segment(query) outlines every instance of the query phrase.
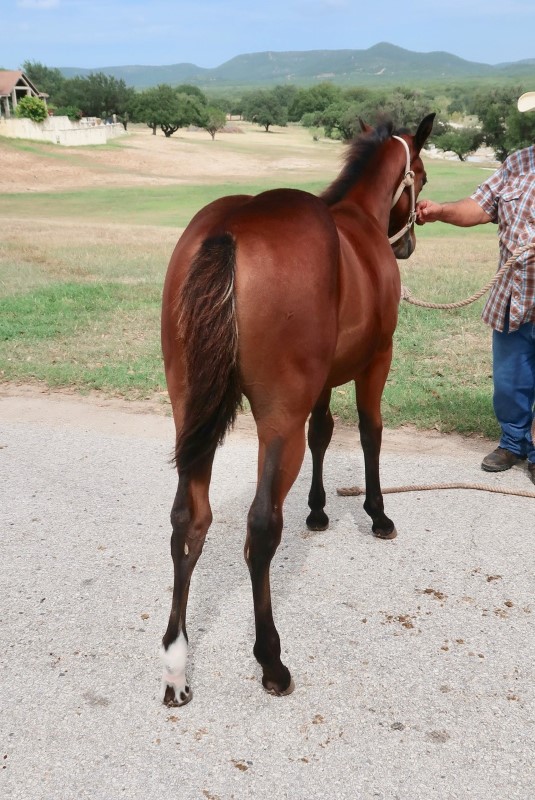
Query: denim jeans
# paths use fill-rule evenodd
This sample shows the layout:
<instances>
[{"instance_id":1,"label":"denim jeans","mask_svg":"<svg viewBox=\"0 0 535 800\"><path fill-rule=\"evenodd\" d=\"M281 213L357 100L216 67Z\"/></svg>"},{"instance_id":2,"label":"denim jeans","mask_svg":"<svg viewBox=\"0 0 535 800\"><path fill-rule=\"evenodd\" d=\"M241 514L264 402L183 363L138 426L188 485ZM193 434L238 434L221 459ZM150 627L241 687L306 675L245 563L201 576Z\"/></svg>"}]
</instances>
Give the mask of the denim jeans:
<instances>
[{"instance_id":1,"label":"denim jeans","mask_svg":"<svg viewBox=\"0 0 535 800\"><path fill-rule=\"evenodd\" d=\"M516 331L508 333L509 320L507 316L504 332L493 331L493 368L494 390L494 412L503 432L498 445L520 456L527 456L530 463L535 463L535 446L532 440L531 432L534 416L535 390L535 324L530 322L524 324Z\"/></svg>"}]
</instances>

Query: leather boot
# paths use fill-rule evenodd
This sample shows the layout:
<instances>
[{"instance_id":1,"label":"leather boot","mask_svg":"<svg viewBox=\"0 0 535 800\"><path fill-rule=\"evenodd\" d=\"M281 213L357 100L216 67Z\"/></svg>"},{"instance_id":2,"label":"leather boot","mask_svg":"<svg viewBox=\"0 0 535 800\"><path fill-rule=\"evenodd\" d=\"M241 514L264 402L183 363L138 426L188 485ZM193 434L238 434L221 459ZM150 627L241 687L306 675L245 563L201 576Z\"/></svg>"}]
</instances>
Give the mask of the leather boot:
<instances>
[{"instance_id":1,"label":"leather boot","mask_svg":"<svg viewBox=\"0 0 535 800\"><path fill-rule=\"evenodd\" d=\"M502 447L498 447L484 458L482 462L481 467L484 471L497 472L508 470L520 461L525 459L525 456L520 456Z\"/></svg>"}]
</instances>

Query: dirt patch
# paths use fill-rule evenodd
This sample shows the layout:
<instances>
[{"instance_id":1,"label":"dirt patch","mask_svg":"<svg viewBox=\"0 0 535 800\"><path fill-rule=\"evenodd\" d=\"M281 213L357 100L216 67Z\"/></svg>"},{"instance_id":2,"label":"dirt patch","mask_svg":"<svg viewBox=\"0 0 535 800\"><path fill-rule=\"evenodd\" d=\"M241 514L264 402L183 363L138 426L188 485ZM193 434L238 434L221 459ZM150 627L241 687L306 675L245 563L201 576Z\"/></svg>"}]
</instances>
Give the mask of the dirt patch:
<instances>
[{"instance_id":1,"label":"dirt patch","mask_svg":"<svg viewBox=\"0 0 535 800\"><path fill-rule=\"evenodd\" d=\"M299 130L290 128L268 133L248 123L240 123L248 136L220 132L213 141L205 131L181 131L168 139L159 132L155 137L147 126L135 126L125 135L107 147L65 147L32 141L25 150L19 149L14 140L0 140L0 192L11 193L67 191L93 187L162 186L176 184L207 183L246 180L254 176L259 179L280 176L283 184L283 177L297 170L301 176L320 174L326 170L336 176L342 149L340 143L314 142ZM281 158L281 142L286 153Z\"/></svg>"}]
</instances>

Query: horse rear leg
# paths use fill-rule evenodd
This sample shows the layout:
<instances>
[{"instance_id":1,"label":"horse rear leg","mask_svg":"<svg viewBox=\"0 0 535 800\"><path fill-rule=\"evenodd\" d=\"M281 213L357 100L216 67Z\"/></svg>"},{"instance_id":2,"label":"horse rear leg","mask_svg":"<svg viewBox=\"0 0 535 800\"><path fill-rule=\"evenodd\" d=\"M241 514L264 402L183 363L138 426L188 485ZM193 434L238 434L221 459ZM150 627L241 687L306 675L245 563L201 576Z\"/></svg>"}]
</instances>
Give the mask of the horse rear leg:
<instances>
[{"instance_id":1,"label":"horse rear leg","mask_svg":"<svg viewBox=\"0 0 535 800\"><path fill-rule=\"evenodd\" d=\"M202 551L207 532L212 520L212 516L208 495L213 455L189 474L180 474L178 486L171 513L172 532L171 543L171 550L174 569L174 584L171 611L167 629L163 638L160 654L164 665L161 690L161 699L167 706L178 706L186 704L193 696L186 678L186 666L188 650L188 638L186 630L186 610L191 576Z\"/></svg>"},{"instance_id":2,"label":"horse rear leg","mask_svg":"<svg viewBox=\"0 0 535 800\"><path fill-rule=\"evenodd\" d=\"M372 531L378 538L387 539L395 538L397 534L393 521L385 515L383 497L380 484L380 454L382 435L381 399L391 363L392 347L387 352L379 354L371 364L355 380L357 404L361 445L364 452L366 493L364 505L364 509L372 519Z\"/></svg>"},{"instance_id":3,"label":"horse rear leg","mask_svg":"<svg viewBox=\"0 0 535 800\"><path fill-rule=\"evenodd\" d=\"M303 427L288 436L279 435L273 436L273 428L278 429L277 424L273 425L269 438L264 438L260 430L259 477L256 494L248 515L247 535L244 550L245 559L250 572L253 595L256 637L253 653L263 669L262 683L265 689L272 694L280 696L292 693L294 686L289 670L282 662L280 638L273 620L270 583L270 564L281 540L283 524L282 506L285 498L299 472L305 449L304 420Z\"/></svg>"},{"instance_id":4,"label":"horse rear leg","mask_svg":"<svg viewBox=\"0 0 535 800\"><path fill-rule=\"evenodd\" d=\"M306 520L307 527L311 530L319 531L327 529L330 520L324 511L326 499L323 481L323 464L325 453L331 440L334 426L333 420L329 405L331 394L330 388L321 395L312 412L309 423L308 434L308 442L312 457L312 478L308 501L311 511Z\"/></svg>"}]
</instances>

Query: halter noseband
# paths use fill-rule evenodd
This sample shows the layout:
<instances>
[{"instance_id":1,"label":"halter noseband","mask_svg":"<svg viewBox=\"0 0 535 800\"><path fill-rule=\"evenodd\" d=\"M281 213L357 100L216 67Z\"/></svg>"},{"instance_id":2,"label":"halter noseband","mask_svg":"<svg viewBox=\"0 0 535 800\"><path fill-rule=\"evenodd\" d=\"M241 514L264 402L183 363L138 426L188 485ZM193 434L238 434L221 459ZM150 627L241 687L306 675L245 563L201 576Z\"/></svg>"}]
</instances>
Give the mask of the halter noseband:
<instances>
[{"instance_id":1,"label":"halter noseband","mask_svg":"<svg viewBox=\"0 0 535 800\"><path fill-rule=\"evenodd\" d=\"M392 138L396 139L401 142L406 152L406 167L403 179L400 184L393 197L391 205L391 209L396 205L406 187L409 187L410 193L411 208L408 220L405 226L397 233L389 238L389 243L392 244L399 240L405 233L413 227L416 219L415 201L414 180L415 174L410 168L410 152L406 141L399 136L394 135Z\"/></svg>"}]
</instances>

